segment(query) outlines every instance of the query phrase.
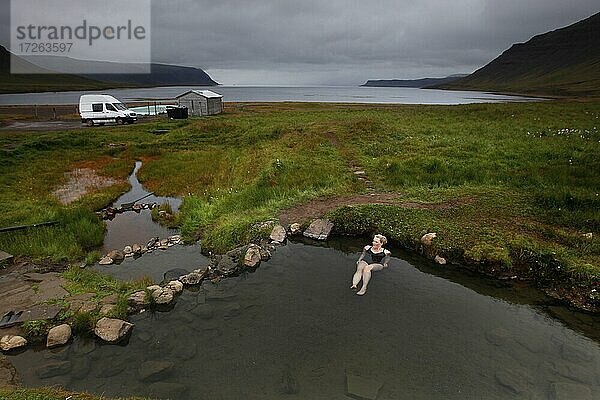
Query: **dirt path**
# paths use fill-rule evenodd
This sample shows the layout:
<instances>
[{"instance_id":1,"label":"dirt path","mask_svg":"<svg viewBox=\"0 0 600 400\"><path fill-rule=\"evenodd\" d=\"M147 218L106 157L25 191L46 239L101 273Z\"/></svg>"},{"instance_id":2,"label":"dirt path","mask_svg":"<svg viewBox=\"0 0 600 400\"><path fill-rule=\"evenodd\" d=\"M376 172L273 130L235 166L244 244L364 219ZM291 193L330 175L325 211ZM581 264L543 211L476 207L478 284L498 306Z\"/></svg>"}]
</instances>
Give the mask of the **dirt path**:
<instances>
[{"instance_id":1,"label":"dirt path","mask_svg":"<svg viewBox=\"0 0 600 400\"><path fill-rule=\"evenodd\" d=\"M368 204L393 205L400 208L408 208L432 210L446 209L474 203L475 199L471 197L452 199L453 200L437 203L425 203L410 201L402 202L398 200L403 196L399 193L372 193L368 194L336 197L328 197L315 199L307 203L286 209L281 211L279 218L282 225L286 226L292 223L301 223L321 217L328 212L333 211L344 206Z\"/></svg>"}]
</instances>

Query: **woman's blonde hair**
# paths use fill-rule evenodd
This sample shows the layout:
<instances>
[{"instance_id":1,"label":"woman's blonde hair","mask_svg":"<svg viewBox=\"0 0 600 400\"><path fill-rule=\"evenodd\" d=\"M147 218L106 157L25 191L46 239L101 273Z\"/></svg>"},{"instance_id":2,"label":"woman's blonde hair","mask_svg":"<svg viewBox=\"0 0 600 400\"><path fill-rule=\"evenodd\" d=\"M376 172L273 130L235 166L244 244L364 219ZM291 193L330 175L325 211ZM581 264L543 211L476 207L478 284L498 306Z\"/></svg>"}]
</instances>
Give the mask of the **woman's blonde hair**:
<instances>
[{"instance_id":1,"label":"woman's blonde hair","mask_svg":"<svg viewBox=\"0 0 600 400\"><path fill-rule=\"evenodd\" d=\"M378 239L382 244L383 245L387 244L387 238L384 236L380 234L376 234L375 236L374 234L374 238Z\"/></svg>"}]
</instances>

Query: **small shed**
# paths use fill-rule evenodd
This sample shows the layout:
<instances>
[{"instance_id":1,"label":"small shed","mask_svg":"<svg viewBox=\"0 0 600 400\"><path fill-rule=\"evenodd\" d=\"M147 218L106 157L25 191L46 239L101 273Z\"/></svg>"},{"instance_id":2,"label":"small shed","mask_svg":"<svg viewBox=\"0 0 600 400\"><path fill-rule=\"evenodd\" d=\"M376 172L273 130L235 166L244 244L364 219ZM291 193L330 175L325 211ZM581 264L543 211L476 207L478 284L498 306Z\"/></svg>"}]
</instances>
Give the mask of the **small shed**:
<instances>
[{"instance_id":1,"label":"small shed","mask_svg":"<svg viewBox=\"0 0 600 400\"><path fill-rule=\"evenodd\" d=\"M221 113L223 109L222 100L222 95L208 90L190 90L176 97L179 107L188 107L188 114L191 116L199 116L212 115Z\"/></svg>"}]
</instances>

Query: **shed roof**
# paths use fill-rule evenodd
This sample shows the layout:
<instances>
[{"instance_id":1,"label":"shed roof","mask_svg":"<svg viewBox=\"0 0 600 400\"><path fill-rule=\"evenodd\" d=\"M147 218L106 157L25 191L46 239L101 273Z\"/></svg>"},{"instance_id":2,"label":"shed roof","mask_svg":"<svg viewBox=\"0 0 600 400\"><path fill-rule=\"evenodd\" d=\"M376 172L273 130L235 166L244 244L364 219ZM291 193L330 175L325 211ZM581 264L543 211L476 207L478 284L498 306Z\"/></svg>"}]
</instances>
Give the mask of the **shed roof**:
<instances>
[{"instance_id":1,"label":"shed roof","mask_svg":"<svg viewBox=\"0 0 600 400\"><path fill-rule=\"evenodd\" d=\"M213 92L209 90L190 90L177 96L175 98L179 98L190 93L193 93L202 96L206 98L220 98L224 97L220 94Z\"/></svg>"}]
</instances>

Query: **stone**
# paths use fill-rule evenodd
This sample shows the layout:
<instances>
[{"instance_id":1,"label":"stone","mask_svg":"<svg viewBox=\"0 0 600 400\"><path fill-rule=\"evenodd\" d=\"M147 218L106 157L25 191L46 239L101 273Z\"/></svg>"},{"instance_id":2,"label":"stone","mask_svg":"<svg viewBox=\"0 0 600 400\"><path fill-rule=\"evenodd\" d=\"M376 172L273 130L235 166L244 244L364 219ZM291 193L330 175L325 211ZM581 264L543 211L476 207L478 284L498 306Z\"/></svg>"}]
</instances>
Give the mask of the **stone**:
<instances>
[{"instance_id":1,"label":"stone","mask_svg":"<svg viewBox=\"0 0 600 400\"><path fill-rule=\"evenodd\" d=\"M592 400L598 397L594 397L591 390L588 386L579 384L571 383L560 382L556 382L551 384L551 395L550 399L555 400Z\"/></svg>"},{"instance_id":2,"label":"stone","mask_svg":"<svg viewBox=\"0 0 600 400\"><path fill-rule=\"evenodd\" d=\"M219 261L216 267L217 271L225 276L229 276L234 275L238 273L240 268L238 262L236 262L234 258L226 254L226 255L222 256Z\"/></svg>"},{"instance_id":3,"label":"stone","mask_svg":"<svg viewBox=\"0 0 600 400\"><path fill-rule=\"evenodd\" d=\"M208 269L203 269L201 273L196 272L192 272L186 275L180 276L178 280L185 285L196 285L200 283L206 276L208 272Z\"/></svg>"},{"instance_id":4,"label":"stone","mask_svg":"<svg viewBox=\"0 0 600 400\"><path fill-rule=\"evenodd\" d=\"M114 262L112 258L108 256L104 256L99 262L99 265L109 265L114 263L112 262Z\"/></svg>"},{"instance_id":5,"label":"stone","mask_svg":"<svg viewBox=\"0 0 600 400\"><path fill-rule=\"evenodd\" d=\"M261 260L260 247L254 244L251 244L247 250L243 261L244 266L251 268L255 268L260 264Z\"/></svg>"},{"instance_id":6,"label":"stone","mask_svg":"<svg viewBox=\"0 0 600 400\"><path fill-rule=\"evenodd\" d=\"M102 305L99 311L99 313L101 316L105 316L112 312L112 311L116 309L116 305L112 304L104 304L106 305Z\"/></svg>"},{"instance_id":7,"label":"stone","mask_svg":"<svg viewBox=\"0 0 600 400\"><path fill-rule=\"evenodd\" d=\"M177 280L173 280L169 282L168 282L166 286L166 288L168 288L174 292L175 293L179 293L183 291L183 283Z\"/></svg>"},{"instance_id":8,"label":"stone","mask_svg":"<svg viewBox=\"0 0 600 400\"><path fill-rule=\"evenodd\" d=\"M200 318L205 320L209 320L213 318L214 314L214 308L212 305L208 304L203 304L196 307L196 308L192 310L192 313Z\"/></svg>"},{"instance_id":9,"label":"stone","mask_svg":"<svg viewBox=\"0 0 600 400\"><path fill-rule=\"evenodd\" d=\"M174 295L173 291L171 289L167 288L160 288L159 286L159 289L157 289L152 292L152 296L156 304L168 304L173 301Z\"/></svg>"},{"instance_id":10,"label":"stone","mask_svg":"<svg viewBox=\"0 0 600 400\"><path fill-rule=\"evenodd\" d=\"M125 253L125 255L132 253L133 253L132 246L128 245L123 248L123 253Z\"/></svg>"},{"instance_id":11,"label":"stone","mask_svg":"<svg viewBox=\"0 0 600 400\"><path fill-rule=\"evenodd\" d=\"M78 310L78 312L83 313L85 312L88 313L95 311L97 309L98 305L95 301L86 301L82 303Z\"/></svg>"},{"instance_id":12,"label":"stone","mask_svg":"<svg viewBox=\"0 0 600 400\"><path fill-rule=\"evenodd\" d=\"M79 340L73 342L70 349L72 350L73 354L80 356L86 355L92 353L96 348L96 340L89 338L90 339L84 338L79 338Z\"/></svg>"},{"instance_id":13,"label":"stone","mask_svg":"<svg viewBox=\"0 0 600 400\"><path fill-rule=\"evenodd\" d=\"M51 363L44 365L36 369L36 373L39 378L45 379L63 375L68 374L71 370L71 361L56 361Z\"/></svg>"},{"instance_id":14,"label":"stone","mask_svg":"<svg viewBox=\"0 0 600 400\"><path fill-rule=\"evenodd\" d=\"M142 290L134 293L129 296L127 300L129 305L135 308L142 308L148 305L148 302L146 298L146 291Z\"/></svg>"},{"instance_id":15,"label":"stone","mask_svg":"<svg viewBox=\"0 0 600 400\"><path fill-rule=\"evenodd\" d=\"M123 253L121 251L117 250L112 250L106 255L114 261L112 262L118 262L123 261L125 257Z\"/></svg>"},{"instance_id":16,"label":"stone","mask_svg":"<svg viewBox=\"0 0 600 400\"><path fill-rule=\"evenodd\" d=\"M169 242L173 244L180 244L181 242L181 236L179 235L173 235L168 237Z\"/></svg>"},{"instance_id":17,"label":"stone","mask_svg":"<svg viewBox=\"0 0 600 400\"><path fill-rule=\"evenodd\" d=\"M98 378L109 378L120 374L127 369L130 368L130 361L122 359L116 357L111 360L109 368L96 369L96 374L94 375Z\"/></svg>"},{"instance_id":18,"label":"stone","mask_svg":"<svg viewBox=\"0 0 600 400\"><path fill-rule=\"evenodd\" d=\"M62 309L62 306L57 305L45 304L39 304L29 308L29 309L23 312L18 320L19 322L23 322L35 320L50 319L54 319L59 313ZM63 294L57 295L57 292L48 291L48 295L54 295L54 297L49 297L49 299L61 298L65 296ZM65 290L61 288L61 290L68 294Z\"/></svg>"},{"instance_id":19,"label":"stone","mask_svg":"<svg viewBox=\"0 0 600 400\"><path fill-rule=\"evenodd\" d=\"M260 253L261 260L264 261L269 260L271 256L271 252L267 249L263 247L260 247L259 253Z\"/></svg>"},{"instance_id":20,"label":"stone","mask_svg":"<svg viewBox=\"0 0 600 400\"><path fill-rule=\"evenodd\" d=\"M152 286L147 286L149 287L145 288L151 292L153 292L157 290L161 289L161 286L157 285L150 285Z\"/></svg>"},{"instance_id":21,"label":"stone","mask_svg":"<svg viewBox=\"0 0 600 400\"><path fill-rule=\"evenodd\" d=\"M286 239L286 231L284 227L280 225L276 225L272 230L270 235L270 239L275 242L279 243L283 243Z\"/></svg>"},{"instance_id":22,"label":"stone","mask_svg":"<svg viewBox=\"0 0 600 400\"><path fill-rule=\"evenodd\" d=\"M297 223L294 223L290 225L290 232L293 236L294 235L300 234L301 230L301 224Z\"/></svg>"},{"instance_id":23,"label":"stone","mask_svg":"<svg viewBox=\"0 0 600 400\"><path fill-rule=\"evenodd\" d=\"M447 263L447 260L444 258L438 255L436 255L434 259L434 260L437 264L444 265Z\"/></svg>"},{"instance_id":24,"label":"stone","mask_svg":"<svg viewBox=\"0 0 600 400\"><path fill-rule=\"evenodd\" d=\"M488 342L494 345L499 346L505 345L511 338L511 334L506 330L500 327L493 329L485 332L485 336Z\"/></svg>"},{"instance_id":25,"label":"stone","mask_svg":"<svg viewBox=\"0 0 600 400\"><path fill-rule=\"evenodd\" d=\"M63 345L67 343L71 337L72 332L71 327L67 324L64 324L51 328L48 333L46 343L46 347L49 348Z\"/></svg>"},{"instance_id":26,"label":"stone","mask_svg":"<svg viewBox=\"0 0 600 400\"><path fill-rule=\"evenodd\" d=\"M27 345L27 340L21 336L13 335L4 335L0 340L0 349L3 351L9 351Z\"/></svg>"},{"instance_id":27,"label":"stone","mask_svg":"<svg viewBox=\"0 0 600 400\"><path fill-rule=\"evenodd\" d=\"M126 321L104 317L97 322L94 332L100 338L109 343L117 343L124 339L131 331L134 325Z\"/></svg>"},{"instance_id":28,"label":"stone","mask_svg":"<svg viewBox=\"0 0 600 400\"><path fill-rule=\"evenodd\" d=\"M142 253L142 246L136 243L131 246L131 250L134 254L138 255Z\"/></svg>"},{"instance_id":29,"label":"stone","mask_svg":"<svg viewBox=\"0 0 600 400\"><path fill-rule=\"evenodd\" d=\"M101 299L101 304L105 305L109 304L113 304L113 305L117 303L119 299L119 295L117 294L113 294L111 295L105 296L105 297Z\"/></svg>"},{"instance_id":30,"label":"stone","mask_svg":"<svg viewBox=\"0 0 600 400\"><path fill-rule=\"evenodd\" d=\"M167 270L163 275L163 282L168 282L174 280L178 280L179 277L188 274L189 272L188 270L180 268L172 268L174 269Z\"/></svg>"},{"instance_id":31,"label":"stone","mask_svg":"<svg viewBox=\"0 0 600 400\"><path fill-rule=\"evenodd\" d=\"M433 241L437 236L437 234L435 233L428 233L424 235L423 235L420 241L423 245L428 246L432 245Z\"/></svg>"},{"instance_id":32,"label":"stone","mask_svg":"<svg viewBox=\"0 0 600 400\"><path fill-rule=\"evenodd\" d=\"M593 233L591 232L587 232L589 233L585 233L583 236L587 239L591 239L589 240L593 239Z\"/></svg>"},{"instance_id":33,"label":"stone","mask_svg":"<svg viewBox=\"0 0 600 400\"><path fill-rule=\"evenodd\" d=\"M18 388L21 384L20 377L15 367L4 356L0 355L0 389L10 389L10 390Z\"/></svg>"},{"instance_id":34,"label":"stone","mask_svg":"<svg viewBox=\"0 0 600 400\"><path fill-rule=\"evenodd\" d=\"M510 392L515 395L519 395L525 393L529 391L530 384L529 383L531 380L526 370L516 369L508 371L499 371L495 373L496 380L502 387L506 388Z\"/></svg>"},{"instance_id":35,"label":"stone","mask_svg":"<svg viewBox=\"0 0 600 400\"><path fill-rule=\"evenodd\" d=\"M324 219L317 219L310 224L308 228L304 231L303 235L310 238L317 240L327 240L333 228L334 224L328 220Z\"/></svg>"},{"instance_id":36,"label":"stone","mask_svg":"<svg viewBox=\"0 0 600 400\"><path fill-rule=\"evenodd\" d=\"M377 396L379 391L383 385L381 382L365 378L364 377L351 374L346 374L346 394L351 397L359 399L375 400Z\"/></svg>"},{"instance_id":37,"label":"stone","mask_svg":"<svg viewBox=\"0 0 600 400\"><path fill-rule=\"evenodd\" d=\"M148 249L152 248L156 245L159 240L159 238L157 237L153 237L147 242L146 246Z\"/></svg>"},{"instance_id":38,"label":"stone","mask_svg":"<svg viewBox=\"0 0 600 400\"><path fill-rule=\"evenodd\" d=\"M140 365L137 376L139 381L146 382L154 382L160 380L166 376L174 366L173 362L163 361L146 361Z\"/></svg>"}]
</instances>

